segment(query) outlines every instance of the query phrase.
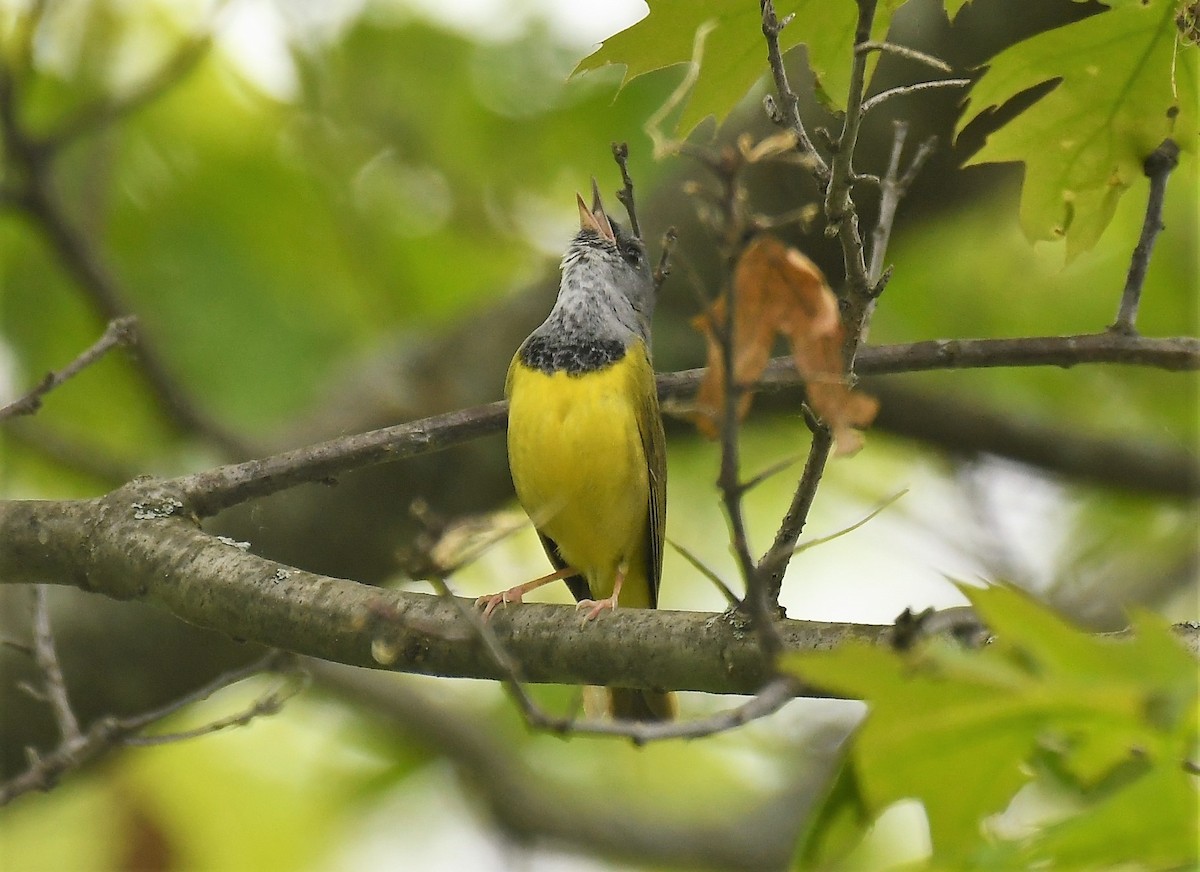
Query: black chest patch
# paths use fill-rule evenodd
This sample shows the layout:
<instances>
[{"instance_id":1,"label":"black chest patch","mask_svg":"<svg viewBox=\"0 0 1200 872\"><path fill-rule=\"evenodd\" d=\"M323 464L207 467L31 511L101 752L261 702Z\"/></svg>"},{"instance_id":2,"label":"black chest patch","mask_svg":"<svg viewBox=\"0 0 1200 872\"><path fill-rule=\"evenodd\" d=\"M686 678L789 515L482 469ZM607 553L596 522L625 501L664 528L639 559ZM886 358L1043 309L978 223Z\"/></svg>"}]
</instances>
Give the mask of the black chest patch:
<instances>
[{"instance_id":1,"label":"black chest patch","mask_svg":"<svg viewBox=\"0 0 1200 872\"><path fill-rule=\"evenodd\" d=\"M554 337L532 336L522 345L519 353L521 362L527 367L548 374L564 370L569 375L576 375L603 369L622 359L626 353L625 345L617 339L573 339L569 341Z\"/></svg>"}]
</instances>

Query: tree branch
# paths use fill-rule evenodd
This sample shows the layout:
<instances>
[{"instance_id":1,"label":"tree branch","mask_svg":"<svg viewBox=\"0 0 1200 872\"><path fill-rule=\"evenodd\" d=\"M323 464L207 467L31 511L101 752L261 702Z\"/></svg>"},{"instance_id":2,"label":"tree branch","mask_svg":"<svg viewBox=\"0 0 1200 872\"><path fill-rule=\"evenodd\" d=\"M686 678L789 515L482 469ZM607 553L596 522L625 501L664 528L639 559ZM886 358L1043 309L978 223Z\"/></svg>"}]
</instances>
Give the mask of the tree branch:
<instances>
[{"instance_id":1,"label":"tree branch","mask_svg":"<svg viewBox=\"0 0 1200 872\"><path fill-rule=\"evenodd\" d=\"M104 333L96 342L60 371L48 373L39 384L23 396L5 406L0 407L0 422L14 416L34 414L40 407L44 396L98 360L114 346L127 346L136 342L136 317L128 316L110 321Z\"/></svg>"},{"instance_id":2,"label":"tree branch","mask_svg":"<svg viewBox=\"0 0 1200 872\"><path fill-rule=\"evenodd\" d=\"M503 430L508 410L504 401L332 440L261 459L221 467L176 479L172 484L180 493L189 510L204 518L226 508L308 482L326 481L348 471L437 451ZM1200 340L1186 338L1152 339L1107 334L1019 339L939 340L900 345L862 348L856 369L863 375L995 366L1069 366L1085 363L1135 364L1173 370L1200 370ZM691 396L703 376L704 369L693 369L658 376L660 395L664 400ZM760 382L760 387L777 388L801 385L791 357L772 360Z\"/></svg>"},{"instance_id":3,"label":"tree branch","mask_svg":"<svg viewBox=\"0 0 1200 872\"><path fill-rule=\"evenodd\" d=\"M480 437L501 432L507 420L507 402L498 402L487 405L448 413L416 421L339 438L265 458L229 465L183 477L175 481L191 511L202 517L210 516L225 508L309 482L328 482L339 474L385 462L405 459L441 450Z\"/></svg>"},{"instance_id":4,"label":"tree branch","mask_svg":"<svg viewBox=\"0 0 1200 872\"><path fill-rule=\"evenodd\" d=\"M590 793L568 794L559 786L547 783L506 743L432 697L392 677L315 661L310 667L322 687L377 718L420 745L451 760L463 781L482 799L488 813L501 831L522 843L540 839L614 857L627 857L636 862L689 869L761 870L785 866L798 821L814 806L828 772L802 773L798 791L773 796L759 808L733 816L713 814L700 821L661 814L652 816L633 815Z\"/></svg>"},{"instance_id":5,"label":"tree branch","mask_svg":"<svg viewBox=\"0 0 1200 872\"><path fill-rule=\"evenodd\" d=\"M952 87L965 87L971 84L972 80L963 78L955 78L920 82L895 87L879 93L868 99L862 104L861 111L864 116L885 102L893 98L932 89Z\"/></svg>"},{"instance_id":6,"label":"tree branch","mask_svg":"<svg viewBox=\"0 0 1200 872\"><path fill-rule=\"evenodd\" d=\"M821 181L828 180L830 170L811 140L799 112L799 99L791 87L784 64L778 36L790 19L781 22L777 17L772 0L761 0L760 5L762 13L762 29L768 49L768 60L782 107L774 111L768 105L768 113L779 116L779 121L795 134L799 151L811 167L814 175Z\"/></svg>"},{"instance_id":7,"label":"tree branch","mask_svg":"<svg viewBox=\"0 0 1200 872\"><path fill-rule=\"evenodd\" d=\"M633 183L628 171L627 163L629 151L627 142L618 143L613 141L611 148L614 159L618 166L622 177L623 187L617 191L617 197L626 210L634 237L641 239L642 235L637 215Z\"/></svg>"},{"instance_id":8,"label":"tree branch","mask_svg":"<svg viewBox=\"0 0 1200 872\"><path fill-rule=\"evenodd\" d=\"M207 698L218 691L263 671L281 668L281 655L275 652L254 663L225 673L192 693L154 710L129 717L119 718L108 717L97 720L83 733L76 728L71 734L64 733L59 746L44 755L29 749L30 765L24 772L0 784L0 808L27 792L50 790L62 775L82 767L118 748L131 745L161 744L199 737L231 726L244 724L255 718L277 712L284 699L274 692L257 700L245 711L184 733L146 737L137 735L144 729L178 712L188 705Z\"/></svg>"},{"instance_id":9,"label":"tree branch","mask_svg":"<svg viewBox=\"0 0 1200 872\"><path fill-rule=\"evenodd\" d=\"M178 513L179 497L155 482L134 482L100 499L77 501L11 501L0 504L0 583L40 582L70 584L120 600L133 599L159 606L190 623L264 645L344 664L448 676L504 679L506 674L465 618L458 604L436 595L386 590L296 569L260 557L204 533ZM774 676L772 663L738 616L623 608L583 628L571 606L526 604L495 613L489 627L527 681L753 694ZM784 621L777 626L786 651L834 646L854 638L886 644L892 630L881 626ZM798 688L798 693L819 693L815 688Z\"/></svg>"},{"instance_id":10,"label":"tree branch","mask_svg":"<svg viewBox=\"0 0 1200 872\"><path fill-rule=\"evenodd\" d=\"M96 313L108 322L132 315L122 290L81 229L71 221L55 189L53 177L54 140L41 140L32 135L23 124L19 113L21 95L11 74L0 65L0 140L3 144L6 161L18 175L19 181L4 202L23 213L40 232ZM137 361L140 371L168 419L183 432L200 434L231 457L249 457L254 453L238 438L205 415L176 378L154 344L143 333L139 338Z\"/></svg>"},{"instance_id":11,"label":"tree branch","mask_svg":"<svg viewBox=\"0 0 1200 872\"><path fill-rule=\"evenodd\" d=\"M951 65L937 57L905 46L893 43L873 41L868 40L857 44L854 51L859 54L865 54L875 51L892 54L923 64L941 72L952 72Z\"/></svg>"},{"instance_id":12,"label":"tree branch","mask_svg":"<svg viewBox=\"0 0 1200 872\"><path fill-rule=\"evenodd\" d=\"M1135 325L1143 285L1157 235L1163 229L1162 216L1167 182L1170 174L1177 165L1180 151L1178 144L1168 137L1146 159L1143 166L1145 174L1150 180L1150 188L1145 216L1139 239L1134 249L1116 321L1109 329L1120 334L1131 335L1136 332Z\"/></svg>"},{"instance_id":13,"label":"tree branch","mask_svg":"<svg viewBox=\"0 0 1200 872\"><path fill-rule=\"evenodd\" d=\"M67 689L57 654L50 622L46 585L35 585L34 634L34 655L38 666L44 677L44 684L38 691L38 695L46 700L52 709L62 740L69 743L81 738L78 720L71 706Z\"/></svg>"},{"instance_id":14,"label":"tree branch","mask_svg":"<svg viewBox=\"0 0 1200 872\"><path fill-rule=\"evenodd\" d=\"M69 584L119 600L133 599L156 605L188 622L266 646L344 664L435 675L495 679L507 677L460 610L471 605L434 595L386 590L300 570L264 559L206 534L177 513L178 497L154 481L137 481L99 499L76 501L11 501L0 504L0 583L39 582ZM571 606L526 604L494 614L490 627L507 654L517 661L524 681L748 694L760 691L775 677L774 665L740 615L622 608L582 628ZM782 620L775 624L784 651L824 649L855 641L884 645L893 643L893 626ZM1194 654L1200 653L1200 626L1183 626L1179 634ZM826 696L819 688L795 685L797 695Z\"/></svg>"}]
</instances>

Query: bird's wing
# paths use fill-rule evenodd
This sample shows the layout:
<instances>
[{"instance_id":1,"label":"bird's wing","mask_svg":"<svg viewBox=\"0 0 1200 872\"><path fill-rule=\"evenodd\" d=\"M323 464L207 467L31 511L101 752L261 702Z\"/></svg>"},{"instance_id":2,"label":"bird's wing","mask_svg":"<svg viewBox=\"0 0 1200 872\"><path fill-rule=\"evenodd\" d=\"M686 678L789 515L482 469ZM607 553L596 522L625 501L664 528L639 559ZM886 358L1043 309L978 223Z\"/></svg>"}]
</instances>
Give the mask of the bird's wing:
<instances>
[{"instance_id":1,"label":"bird's wing","mask_svg":"<svg viewBox=\"0 0 1200 872\"><path fill-rule=\"evenodd\" d=\"M645 367L638 367L645 382L637 387L638 404L636 412L643 451L646 459L649 487L649 497L647 531L648 577L651 608L656 608L662 569L666 511L666 457L665 438L653 369L647 350L643 347L640 352L646 356Z\"/></svg>"}]
</instances>

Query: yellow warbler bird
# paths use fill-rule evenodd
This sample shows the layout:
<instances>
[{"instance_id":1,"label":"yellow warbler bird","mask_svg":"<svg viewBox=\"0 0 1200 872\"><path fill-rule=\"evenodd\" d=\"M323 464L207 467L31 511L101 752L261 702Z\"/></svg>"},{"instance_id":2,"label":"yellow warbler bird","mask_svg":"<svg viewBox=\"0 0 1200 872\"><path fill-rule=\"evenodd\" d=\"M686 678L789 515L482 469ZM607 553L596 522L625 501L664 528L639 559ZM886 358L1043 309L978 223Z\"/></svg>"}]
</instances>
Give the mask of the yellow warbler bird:
<instances>
[{"instance_id":1,"label":"yellow warbler bird","mask_svg":"<svg viewBox=\"0 0 1200 872\"><path fill-rule=\"evenodd\" d=\"M563 578L589 620L618 607L656 608L662 566L666 500L665 442L650 354L651 319L656 291L643 243L608 218L593 179L592 209L577 195L581 228L562 258L560 291L549 317L521 344L510 365L504 390L509 400L508 449L511 474L520 503L533 521L555 572L478 601L487 617L501 603L520 602L525 592ZM612 715L635 720L664 720L674 716L674 696L664 692L609 688Z\"/></svg>"}]
</instances>

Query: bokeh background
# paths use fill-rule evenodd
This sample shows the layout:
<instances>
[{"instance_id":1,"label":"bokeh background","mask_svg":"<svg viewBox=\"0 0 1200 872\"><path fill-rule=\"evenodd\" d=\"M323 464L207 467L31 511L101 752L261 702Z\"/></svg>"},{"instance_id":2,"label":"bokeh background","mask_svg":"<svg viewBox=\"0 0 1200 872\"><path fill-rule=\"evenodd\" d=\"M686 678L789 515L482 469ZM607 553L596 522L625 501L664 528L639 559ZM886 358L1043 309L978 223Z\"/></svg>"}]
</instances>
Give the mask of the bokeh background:
<instances>
[{"instance_id":1,"label":"bokeh background","mask_svg":"<svg viewBox=\"0 0 1200 872\"><path fill-rule=\"evenodd\" d=\"M609 143L628 140L648 237L677 225L682 243L656 322L656 366L665 371L700 364L704 344L688 325L698 296L719 288L721 262L685 188L705 172L684 157L654 161L642 125L681 79L680 67L636 79L619 93L620 68L567 77L596 43L645 14L642 4L404 0L343 2L61 0L47 4L20 93L21 121L44 137L99 106L96 124L75 134L54 158L53 180L68 220L202 414L255 455L500 398L507 359L554 299L557 259L576 226L574 196L595 175L607 192L619 186ZM712 866L752 868L782 851L831 750L863 711L857 702L796 701L775 717L713 739L635 749L619 742L532 735L494 684L394 676L392 705L363 702L344 681L323 676L275 717L189 743L128 751L0 812L0 867L27 870L597 869L669 865L673 837L688 824L713 834ZM959 604L953 581L1009 580L1038 592L1088 627L1119 628L1130 604L1145 604L1177 620L1197 618L1197 390L1192 376L1123 367L963 371L877 379L884 412L860 455L831 464L807 529L816 537L842 530L903 489L907 494L861 529L795 559L782 597L791 617L888 623L903 609ZM950 137L961 96L938 91L894 101L866 126L859 168L882 171L895 116L911 120L911 142L936 132L942 145L902 206L889 258L896 268L872 326L871 342L1095 332L1112 322L1145 206L1146 182L1130 190L1097 248L1067 263L1062 245L1030 245L1018 228L1019 165L958 169L1003 113ZM225 513L211 525L267 556L327 574L427 591L402 571L421 526L410 508L418 498L441 518L514 509L500 436L296 491ZM97 495L137 474L173 475L229 460L229 446L171 421L128 353L113 354L52 394L36 417L0 428L0 497L57 498ZM72 698L84 718L141 711L259 653L145 608L62 589L53 596L54 620ZM37 223L8 203L0 213L0 402L16 395L90 344L104 327L96 298ZM936 2L911 0L897 16L893 38L971 70L1013 40L1093 10L1082 4L976 0L950 26ZM1169 184L1165 223L1147 279L1139 327L1147 336L1197 333L1196 163L1187 155ZM736 576L715 488L717 448L671 422L668 535L732 583ZM504 761L528 790L564 810L628 808L629 827L663 827L662 856L546 838L507 807L526 801L486 767ZM47 709L18 688L30 671L24 655L0 650L0 762L8 776L24 766L24 746L47 747L55 740ZM1174 487L1047 460L1039 464L1001 427L988 454L978 453L969 428L999 421L1076 456L1096 441L1117 446L1131 462L1177 470ZM762 400L744 433L749 474L806 451L808 437L792 395ZM468 596L540 574L545 560L529 528L486 548L449 583ZM813 201L811 182L793 166L763 165L749 181L756 211L779 214ZM920 814L900 806L880 825L863 858L879 867L921 854ZM725 600L673 550L666 555L663 607L720 611ZM795 484L788 472L755 489L748 501L751 539L765 548ZM272 683L264 677L188 710L172 727L195 726L245 706ZM722 126L702 124L700 139L771 132L758 107L762 84ZM180 69L134 112L108 117L107 100L136 88L174 57ZM30 592L0 589L0 635L29 639ZM840 257L816 227L784 231L838 282ZM30 2L0 0L0 31L9 63ZM873 91L914 75L904 63L884 58ZM733 701L685 694L684 715L710 712ZM536 688L546 706L572 706L572 689ZM801 89L806 75L802 50L789 56ZM6 183L20 170L10 152L0 165Z\"/></svg>"}]
</instances>

